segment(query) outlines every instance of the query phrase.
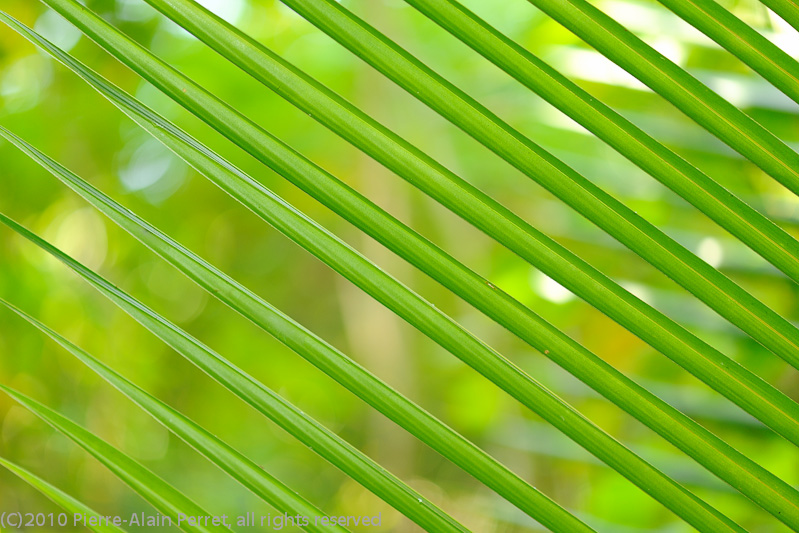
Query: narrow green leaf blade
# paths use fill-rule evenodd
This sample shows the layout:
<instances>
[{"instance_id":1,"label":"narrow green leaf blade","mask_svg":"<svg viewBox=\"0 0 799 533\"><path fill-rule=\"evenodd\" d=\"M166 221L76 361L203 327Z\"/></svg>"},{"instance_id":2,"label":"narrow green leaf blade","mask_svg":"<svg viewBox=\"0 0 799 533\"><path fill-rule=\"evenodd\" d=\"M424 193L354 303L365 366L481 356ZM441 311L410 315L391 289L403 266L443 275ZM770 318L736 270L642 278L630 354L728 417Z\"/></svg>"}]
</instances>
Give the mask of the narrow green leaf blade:
<instances>
[{"instance_id":1,"label":"narrow green leaf blade","mask_svg":"<svg viewBox=\"0 0 799 533\"><path fill-rule=\"evenodd\" d=\"M415 261L423 253L429 254L429 244L423 249L410 246L420 243L417 237L370 203L324 172L300 158L292 151L249 122L234 114L231 109L204 92L189 80L171 71L162 63L156 61L142 50L121 38L119 34L100 22L100 30L112 33L110 39L122 39L119 46L130 45L126 48L125 58L135 55L138 60L150 60L154 62L158 80L179 100L186 98L197 108L196 112L212 121L222 115L231 119L247 133L240 136L236 135L236 129L226 126L224 131L254 154L260 154L265 161L317 198L331 200L330 206L360 227L383 239L384 244L390 245L409 261ZM627 316L631 306L649 314L648 319L659 327L664 325L662 318L613 284L562 248L556 248L556 254L550 252L543 258L546 271L558 279L558 270L586 274L582 281L583 290L594 291L596 302L607 298L608 294L616 294L625 300L623 306L617 299L612 302L615 307L613 316L625 324L634 324L641 319L637 315ZM788 358L794 358L796 347L789 334L796 329L783 319L766 308L766 313L777 322L779 334L772 334L771 323L759 321L758 317L746 316L756 308L763 310L764 306L747 301L747 305L727 305L722 307L744 316L758 329L759 337L768 339L768 344ZM668 335L663 335L661 330L656 330L646 338L659 342L661 346L672 343L668 353L677 360L684 344L696 346L695 341L671 327ZM535 248L536 241L531 239L531 234L523 232L512 236L525 250L525 258L533 258L541 252L541 248ZM614 394L611 387L605 387L595 376L594 372L579 364L571 364L566 360L563 364L570 364L569 370L587 377L586 382ZM534 339L520 327L515 332L521 331L526 340L543 351L549 350L548 346L541 347L542 339ZM723 280L729 281L707 265L697 259L698 263ZM724 357L714 362L716 368L725 366ZM439 275L436 279L445 284L448 278ZM648 328L641 326L636 330L646 334ZM395 235L387 235L388 230L396 229ZM786 411L791 409L782 402L782 409ZM201 99L197 102L192 99L195 94ZM576 283L566 283L570 289ZM689 357L681 361L690 361ZM255 137L259 142L252 142ZM558 258L561 254L567 256Z\"/></svg>"},{"instance_id":2,"label":"narrow green leaf blade","mask_svg":"<svg viewBox=\"0 0 799 533\"><path fill-rule=\"evenodd\" d=\"M527 0L536 6L666 99L697 123L754 163L794 193L799 194L799 155L761 125L732 105L600 10L584 0Z\"/></svg>"},{"instance_id":3,"label":"narrow green leaf blade","mask_svg":"<svg viewBox=\"0 0 799 533\"><path fill-rule=\"evenodd\" d=\"M302 529L314 532L343 532L347 530L337 525L331 526L319 525L313 518L327 515L304 499L243 455L183 415L134 384L50 328L14 306L0 299L0 303L8 308L54 341L148 413L156 420L207 458L230 476L281 512L310 518L309 524Z\"/></svg>"},{"instance_id":4,"label":"narrow green leaf blade","mask_svg":"<svg viewBox=\"0 0 799 533\"><path fill-rule=\"evenodd\" d=\"M176 526L180 514L187 516L213 516L156 475L126 455L97 437L90 432L49 408L22 394L0 383L0 388L13 399L54 428L64 434L110 469L113 473L132 488L164 515L170 517ZM219 526L192 525L183 520L180 527L186 532L208 533L230 531L227 527Z\"/></svg>"},{"instance_id":5,"label":"narrow green leaf blade","mask_svg":"<svg viewBox=\"0 0 799 533\"><path fill-rule=\"evenodd\" d=\"M797 4L795 0L761 0L762 3L768 7L784 20L790 24L795 29L799 32L799 4Z\"/></svg>"},{"instance_id":6,"label":"narrow green leaf blade","mask_svg":"<svg viewBox=\"0 0 799 533\"><path fill-rule=\"evenodd\" d=\"M425 498L352 446L265 386L177 327L95 273L4 215L0 214L0 221L63 263L141 324L206 373L317 453L421 526L438 531L466 531L464 527Z\"/></svg>"},{"instance_id":7,"label":"narrow green leaf blade","mask_svg":"<svg viewBox=\"0 0 799 533\"><path fill-rule=\"evenodd\" d=\"M799 282L799 242L767 218L741 200L708 176L534 55L498 31L454 0L405 0L411 5L495 64L601 139L649 174L696 207L792 279ZM147 0L152 3L164 0ZM178 0L178 5L188 0Z\"/></svg>"},{"instance_id":8,"label":"narrow green leaf blade","mask_svg":"<svg viewBox=\"0 0 799 533\"><path fill-rule=\"evenodd\" d=\"M799 103L799 63L794 59L737 17L713 0L657 0L662 4L722 46L796 102Z\"/></svg>"},{"instance_id":9,"label":"narrow green leaf blade","mask_svg":"<svg viewBox=\"0 0 799 533\"><path fill-rule=\"evenodd\" d=\"M491 232L494 236L511 234L525 225L521 220L506 217L501 206L431 160L424 154L253 40L190 0L146 0L151 4L194 33L224 56L344 137L411 181L421 175L441 185L433 195L455 208L483 209L483 219L498 221L499 231ZM786 397L651 308L587 265L580 265L588 274L576 293L584 296L587 286L604 285L614 292L609 298L625 304L624 308L608 311L608 294L589 294L588 299L640 335L693 373L740 405L758 403L758 417L780 405L777 419L797 418L797 405ZM437 264L414 264L525 340L535 325L526 319L528 310L500 291L487 289L488 283L465 269L450 258ZM669 162L671 170L685 172L689 179L704 180L703 187L716 184L675 154L641 132L606 106L595 122L600 124L605 116L616 117L617 123L630 128L621 138L620 144L643 137L643 142L633 145L631 153L639 154L649 149L656 166L663 160ZM788 254L788 248L799 248L799 243L739 201L726 208L725 218L744 222L742 232L756 241L770 242L772 238L781 242L780 250ZM166 139L166 144L190 164L247 205L254 193L235 183L247 178L239 176L214 177L226 170L210 165ZM544 65L559 84L552 91L563 96L563 86L574 92L577 103L594 105L594 99ZM437 12L440 18L463 24L468 12L449 9ZM566 285L572 287L575 275L567 258L559 258L563 262L555 271L568 278ZM717 187L714 198L706 201L711 205L723 204L729 192ZM162 123L155 129L142 124L161 140L170 127ZM498 55L513 58L514 50L500 47ZM747 209L760 218L747 225ZM752 402L752 390L763 396L763 402ZM496 313L510 302L515 306L506 313ZM485 27L478 27L483 38L492 37ZM396 252L407 257L406 250L393 246ZM457 284L459 278L467 278L471 284ZM498 42L492 41L487 48L495 49ZM411 238L404 236L397 240L412 242ZM250 207L263 214L264 207ZM360 225L366 232L374 225ZM451 1L439 5L456 6ZM80 74L89 80L92 74ZM416 0L414 4L431 5ZM96 87L103 82L91 82ZM704 360L713 366L700 364Z\"/></svg>"},{"instance_id":10,"label":"narrow green leaf blade","mask_svg":"<svg viewBox=\"0 0 799 533\"><path fill-rule=\"evenodd\" d=\"M101 515L82 503L61 490L28 471L13 463L1 457L0 458L0 465L4 467L32 486L70 514L68 525L74 522L74 515L81 515L87 518L86 522L88 528L96 533L124 533L124 530L112 524L106 524L105 521L98 521L98 525L92 525L88 519L92 517L100 517Z\"/></svg>"},{"instance_id":11,"label":"narrow green leaf blade","mask_svg":"<svg viewBox=\"0 0 799 533\"><path fill-rule=\"evenodd\" d=\"M713 309L799 369L799 329L628 208L559 161L453 87L334 1L312 2L319 11L301 13L380 68L390 59L386 73L403 77L415 95L433 105L455 106L456 111L447 118L467 127L467 131L495 147L497 153L507 155L529 175L538 179L559 197L690 291ZM122 61L182 105L260 160L316 198L328 198L356 220L363 220L367 215L379 216L379 211L363 212L368 201L190 80L161 61L90 11L71 0L43 0ZM285 0L295 9L305 0ZM382 229L382 224L371 222L377 230ZM359 202L357 210L350 202ZM401 68L395 72L396 61ZM328 28L329 19L335 23Z\"/></svg>"},{"instance_id":12,"label":"narrow green leaf blade","mask_svg":"<svg viewBox=\"0 0 799 533\"><path fill-rule=\"evenodd\" d=\"M403 509L403 497L395 492L405 487L391 476L268 389L195 339L70 257L4 215L0 215L0 221L62 262L181 354L254 407L280 424L317 452L410 517L415 517L422 522L442 522L430 518L425 509L438 511L432 504L420 505L419 498L414 498L416 504L423 509ZM531 378L520 382L517 377L510 391L528 406L592 453L639 486L673 512L702 532L744 531L728 518L637 456ZM376 480L390 482L393 490L382 491L374 489ZM492 364L498 375L525 376L519 371L510 375L511 370L500 371ZM728 462L727 458L707 457L712 461ZM453 524L451 530L461 530L462 526ZM405 494L412 493L411 489L405 489Z\"/></svg>"},{"instance_id":13,"label":"narrow green leaf blade","mask_svg":"<svg viewBox=\"0 0 799 533\"><path fill-rule=\"evenodd\" d=\"M781 509L785 504L790 505L791 498L775 497L774 490L790 495L793 489L747 460L689 419L625 378L608 365L604 365L596 357L569 340L550 326L541 333L537 322L532 321L522 327L533 346L537 342L554 360L570 362L562 366L575 369L574 373L685 451L715 473L735 486L763 505L770 506L777 515L792 516L790 509ZM67 55L55 55L83 76L99 90L162 141L215 182L275 226L281 229L281 218L271 214L270 193L258 188L253 181L214 157L181 132L83 67ZM748 473L742 477L730 476L727 461L731 458L738 468L755 472L755 482L743 481L752 474ZM697 436L711 445L713 451L707 454L701 453L701 446L696 446ZM743 382L737 385L741 390L758 389L760 380L754 380L752 385ZM669 415L664 417L651 416L651 406L655 406ZM720 454L727 458L722 461L707 460ZM722 360L716 370L725 371L725 364ZM291 237L307 247L302 238ZM182 142L169 141L171 134ZM502 292L491 288L490 293L498 295ZM762 489L763 480L772 487ZM749 393L744 402L752 401ZM332 260L323 258L329 265ZM186 149L191 144L195 150ZM346 277L347 270L340 270ZM442 266L441 273L448 272ZM756 402L761 408L764 402ZM216 164L207 164L213 159ZM688 344L685 348L695 349ZM735 370L736 364L729 364ZM788 406L795 405L788 400Z\"/></svg>"},{"instance_id":14,"label":"narrow green leaf blade","mask_svg":"<svg viewBox=\"0 0 799 533\"><path fill-rule=\"evenodd\" d=\"M560 524L563 529L578 531L586 527L504 466L346 356L241 285L124 208L54 161L0 126L0 135L18 147L116 223L215 296L268 332L401 426L435 449L527 513L543 522ZM343 256L354 256L355 252L347 249L344 244L323 232L281 200L266 196L272 211L287 224L302 228L309 234L316 233L332 247L341 248ZM166 144L184 152L174 138ZM163 131L150 126L150 131L161 138ZM208 161L199 167L212 167Z\"/></svg>"},{"instance_id":15,"label":"narrow green leaf blade","mask_svg":"<svg viewBox=\"0 0 799 533\"><path fill-rule=\"evenodd\" d=\"M620 202L522 135L467 95L436 74L375 29L358 18L334 0L282 0L286 4L409 92L498 154L689 291L715 311L795 367L799 369L799 329ZM193 84L192 97L188 98L157 70L168 68L163 64L149 68L135 65L139 59L118 51L117 57L217 129L268 164L264 159L264 150L228 128L219 117L210 116L193 98L201 88ZM51 6L57 4L66 17L110 51L119 45L119 34L108 35L109 28L88 28L81 16L72 16L59 6L72 0L43 0ZM186 77L180 77L181 83L192 83Z\"/></svg>"},{"instance_id":16,"label":"narrow green leaf blade","mask_svg":"<svg viewBox=\"0 0 799 533\"><path fill-rule=\"evenodd\" d=\"M781 433L799 444L799 412L796 403L709 346L531 227L512 213L328 90L248 37L195 3L187 0L147 0L153 5L200 36L226 57L329 127L500 241L519 251L519 242L532 249L533 263L722 393ZM525 307L441 251L433 258L416 251L421 248L431 249L431 244L366 202L360 202L361 212L373 209L376 214L370 220L349 214L335 199L348 195L356 205L361 199L348 188L340 187L330 190L314 189L327 205L533 346L538 346L531 333L540 321ZM267 194L257 188L247 189L252 180L231 169L220 168L169 140L162 134L170 128L156 118L157 128L141 124L189 163L274 225L264 206L252 206L252 197ZM763 217L747 225L747 205L737 202L723 210L723 216L733 224L740 223L741 232L758 242L780 241L779 254L793 256L799 244ZM657 166L670 153L676 168L691 169L709 184L714 183L677 156L651 140L661 151L653 150L652 158ZM714 207L730 194L718 187L713 198L706 202ZM387 302L341 268L336 269L391 308ZM103 82L90 74L80 74L103 93ZM646 152L645 143L633 147L633 154ZM332 177L320 174L317 184ZM394 227L396 231L390 240L385 235ZM447 12L449 20L458 20L455 13ZM86 71L79 66L71 66L77 72ZM763 399L753 398L753 391ZM402 316L403 310L392 308ZM629 138L622 136L622 145Z\"/></svg>"}]
</instances>

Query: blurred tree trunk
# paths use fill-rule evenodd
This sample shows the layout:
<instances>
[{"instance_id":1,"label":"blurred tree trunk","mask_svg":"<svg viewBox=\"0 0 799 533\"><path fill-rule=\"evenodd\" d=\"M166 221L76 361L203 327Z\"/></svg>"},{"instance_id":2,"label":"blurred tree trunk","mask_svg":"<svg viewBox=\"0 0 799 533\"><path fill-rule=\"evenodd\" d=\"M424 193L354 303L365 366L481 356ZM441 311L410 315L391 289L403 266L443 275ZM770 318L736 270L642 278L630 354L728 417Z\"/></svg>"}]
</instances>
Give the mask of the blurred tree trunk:
<instances>
[{"instance_id":1,"label":"blurred tree trunk","mask_svg":"<svg viewBox=\"0 0 799 533\"><path fill-rule=\"evenodd\" d=\"M368 369L408 396L415 397L413 349L402 333L403 321L376 300L343 278L337 276L342 310L342 319L352 354ZM367 424L367 453L391 472L406 480L412 475L417 444L415 438L382 415L372 410ZM358 151L358 159L353 165L356 170L349 183L371 200L405 222L409 222L410 208L407 195L399 178L367 155ZM384 101L381 97L387 90L391 82L366 64L360 68L356 89L358 106L365 112L382 122L381 112ZM377 265L402 279L407 279L413 268L374 240L359 232L357 237L349 240L357 249ZM390 19L385 13L386 7L379 2L368 2L368 20L382 22Z\"/></svg>"}]
</instances>

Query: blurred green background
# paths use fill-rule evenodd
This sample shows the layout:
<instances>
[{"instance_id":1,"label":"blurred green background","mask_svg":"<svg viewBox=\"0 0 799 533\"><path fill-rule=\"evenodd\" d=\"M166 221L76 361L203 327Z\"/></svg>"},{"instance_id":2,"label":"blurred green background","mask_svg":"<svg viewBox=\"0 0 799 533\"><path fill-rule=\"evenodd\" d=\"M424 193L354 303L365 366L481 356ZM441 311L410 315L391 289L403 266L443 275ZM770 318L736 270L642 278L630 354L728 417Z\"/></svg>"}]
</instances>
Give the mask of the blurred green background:
<instances>
[{"instance_id":1,"label":"blurred green background","mask_svg":"<svg viewBox=\"0 0 799 533\"><path fill-rule=\"evenodd\" d=\"M0 27L0 122L132 210L225 271L477 443L599 530L679 532L691 530L621 476L592 457L503 394L494 386L264 223L173 156L75 76L5 27ZM140 0L94 0L86 3L111 22L277 136L376 202L536 311L578 341L794 485L799 484L799 454L781 439L594 309L445 210L177 28ZM535 531L539 528L528 518L364 404L281 344L218 302L108 221L12 146L0 141L0 210L40 234L196 336L389 468L476 532ZM204 0L202 3L344 96L471 182L477 185L654 306L799 401L798 374L483 147L427 109L276 0ZM330 514L382 514L388 531L414 531L418 529L371 494L222 389L68 271L6 229L0 229L0 296L31 313L263 465L269 471ZM798 287L728 236L700 213L400 0L350 0L343 3L557 156L623 201L783 315L799 321ZM203 141L405 282L579 409L592 420L751 532L785 531L763 512L517 339L242 152L104 53L65 21L33 0L3 0L2 7ZM266 514L270 510L59 348L7 311L0 311L0 382L28 393L126 451L201 503L209 512ZM799 238L799 200L524 0L469 0L464 4L768 215ZM598 0L595 4L795 147L799 144L799 108L739 62L653 1ZM153 510L95 460L4 396L0 396L0 451L106 515ZM755 0L724 1L723 5L792 54L799 54L799 35ZM0 511L55 511L53 504L5 471L0 471Z\"/></svg>"}]
</instances>

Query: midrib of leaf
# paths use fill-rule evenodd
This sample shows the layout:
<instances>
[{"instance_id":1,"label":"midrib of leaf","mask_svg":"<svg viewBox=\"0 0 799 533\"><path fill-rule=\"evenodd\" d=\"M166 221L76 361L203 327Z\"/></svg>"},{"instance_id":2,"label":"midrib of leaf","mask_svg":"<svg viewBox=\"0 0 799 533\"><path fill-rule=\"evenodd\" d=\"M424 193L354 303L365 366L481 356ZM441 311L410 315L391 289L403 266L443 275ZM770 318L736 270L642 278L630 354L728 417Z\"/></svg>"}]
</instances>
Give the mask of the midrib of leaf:
<instances>
[{"instance_id":1,"label":"midrib of leaf","mask_svg":"<svg viewBox=\"0 0 799 533\"><path fill-rule=\"evenodd\" d=\"M176 523L178 514L182 513L188 516L213 516L156 475L128 456L60 414L28 397L0 383L0 389L21 405L55 429L59 431L87 451L164 515L169 517ZM180 526L184 531L201 533L230 532L228 528L221 526L192 525L185 522Z\"/></svg>"},{"instance_id":2,"label":"midrib of leaf","mask_svg":"<svg viewBox=\"0 0 799 533\"><path fill-rule=\"evenodd\" d=\"M610 398L671 441L683 449L687 449L682 437L674 434L674 427L675 423L695 429L700 429L694 423L653 396L633 383L597 358L569 339L534 315L530 313L534 320L528 322L525 329L527 338L531 339L531 344L539 347L542 351L549 352L551 357L556 360L561 359L567 363L560 363L588 383L593 383L593 387ZM99 90L123 109L132 106L133 112L131 116L145 127L147 127L147 121L153 121L152 112L146 112L147 117L143 123L140 115L138 120L135 115L142 112L135 110L138 104L134 101L127 103L117 101L124 94L107 89L103 89L102 79L98 82L93 83L90 71L87 73L84 68L82 75ZM648 409L647 404L655 405L660 409L668 412L669 416L662 420L655 420ZM160 138L164 138L157 133L162 130L167 131L171 130L176 135L180 134L178 129L176 134L174 130L169 124L159 121L156 128L147 128ZM258 211L258 207L253 207L251 199L253 195L253 191L245 192L236 197L251 208ZM688 451L690 455L706 465L708 456L701 453ZM784 503L782 499L769 496L758 500L772 506L776 501ZM764 383L756 378L745 385L743 390L748 391L749 387L759 388L758 383ZM546 339L539 333L534 330L539 327L535 321L539 321L545 328ZM702 438L711 437L711 441L715 439L714 446L720 441L706 432L702 434ZM212 179L226 191L230 185L221 184L209 174ZM712 465L712 460L708 468L715 472L719 471L718 465ZM68 64L75 62L66 56L60 59ZM270 215L266 214L265 219L271 223L280 226L280 222L270 221ZM250 185L255 184L245 176L239 176L240 181L251 181ZM553 354L560 354L562 345L566 359ZM734 462L738 461L737 452L733 452ZM347 269L342 270L337 268L337 270L347 276ZM208 173L208 168L197 167L203 172ZM723 370L725 363L721 361L719 369ZM726 479L732 479L724 474L717 474ZM83 70L70 66L80 74ZM484 280L476 285L484 288ZM489 293L503 294L493 289ZM623 390L620 394L617 386L622 386ZM741 486L752 486L745 483ZM717 449L711 453L719 453ZM266 196L272 194L267 191ZM440 272L447 272L442 268ZM748 400L742 401L745 405ZM180 155L186 159L185 154ZM730 366L735 367L734 362ZM629 399L632 394L633 400ZM725 468L721 468L722 473Z\"/></svg>"},{"instance_id":3,"label":"midrib of leaf","mask_svg":"<svg viewBox=\"0 0 799 533\"><path fill-rule=\"evenodd\" d=\"M599 101L551 67L492 27L454 0L405 0L411 5L566 114L707 215L795 281L799 281L799 242L770 220L749 206L702 172L606 105ZM163 0L146 0L152 3Z\"/></svg>"},{"instance_id":4,"label":"midrib of leaf","mask_svg":"<svg viewBox=\"0 0 799 533\"><path fill-rule=\"evenodd\" d=\"M281 0L286 4L419 99L484 144L671 278L725 318L792 365L799 369L799 331L785 319L611 196L546 152L464 93L436 74L376 30L355 16L333 0ZM172 90L163 88L178 102L183 98ZM127 64L147 78L144 70ZM68 0L42 0L50 4ZM114 46L104 41L105 48Z\"/></svg>"},{"instance_id":5,"label":"midrib of leaf","mask_svg":"<svg viewBox=\"0 0 799 533\"><path fill-rule=\"evenodd\" d=\"M355 448L255 379L185 332L97 274L4 215L0 214L1 222L60 261L142 325L207 374L318 454L422 527L440 531L469 531L428 500Z\"/></svg>"},{"instance_id":6,"label":"midrib of leaf","mask_svg":"<svg viewBox=\"0 0 799 533\"><path fill-rule=\"evenodd\" d=\"M761 2L768 7L784 20L790 24L795 29L799 32L799 4L792 0L761 0Z\"/></svg>"},{"instance_id":7,"label":"midrib of leaf","mask_svg":"<svg viewBox=\"0 0 799 533\"><path fill-rule=\"evenodd\" d=\"M317 524L313 518L327 515L269 474L262 468L179 412L157 399L113 370L53 330L9 303L0 299L0 304L5 306L50 338L71 354L149 414L157 421L211 461L227 474L282 513L312 518L304 530L316 532L346 532L346 529L337 525L327 526Z\"/></svg>"},{"instance_id":8,"label":"midrib of leaf","mask_svg":"<svg viewBox=\"0 0 799 533\"><path fill-rule=\"evenodd\" d=\"M601 11L583 0L527 0L536 6L666 99L701 126L747 158L794 193L799 194L799 155L761 125L739 110Z\"/></svg>"},{"instance_id":9,"label":"midrib of leaf","mask_svg":"<svg viewBox=\"0 0 799 533\"><path fill-rule=\"evenodd\" d=\"M91 530L97 533L124 533L124 530L112 524L107 525L103 522L98 525L92 525L88 520L88 518L95 517L100 517L101 515L81 502L54 486L28 471L13 463L1 457L0 458L0 466L4 467L17 476L29 484L63 509L72 515L81 515L87 517L87 527Z\"/></svg>"},{"instance_id":10,"label":"midrib of leaf","mask_svg":"<svg viewBox=\"0 0 799 533\"><path fill-rule=\"evenodd\" d=\"M662 4L705 34L738 58L793 100L799 104L799 63L767 39L713 0L658 0Z\"/></svg>"},{"instance_id":11,"label":"midrib of leaf","mask_svg":"<svg viewBox=\"0 0 799 533\"><path fill-rule=\"evenodd\" d=\"M19 148L104 214L213 295L268 332L392 420L536 519L558 529L569 531L590 530L507 468L337 350L211 265L207 263L51 159L0 126L0 135ZM175 139L155 134L158 130L150 124L149 131L179 153L183 151ZM276 215L284 219L296 218L296 223L286 222L290 226L312 226L311 222L298 215ZM293 211L283 200L270 198L275 206L270 211ZM199 164L195 160L198 170L207 172L213 163ZM344 246L331 238L331 246Z\"/></svg>"}]
</instances>

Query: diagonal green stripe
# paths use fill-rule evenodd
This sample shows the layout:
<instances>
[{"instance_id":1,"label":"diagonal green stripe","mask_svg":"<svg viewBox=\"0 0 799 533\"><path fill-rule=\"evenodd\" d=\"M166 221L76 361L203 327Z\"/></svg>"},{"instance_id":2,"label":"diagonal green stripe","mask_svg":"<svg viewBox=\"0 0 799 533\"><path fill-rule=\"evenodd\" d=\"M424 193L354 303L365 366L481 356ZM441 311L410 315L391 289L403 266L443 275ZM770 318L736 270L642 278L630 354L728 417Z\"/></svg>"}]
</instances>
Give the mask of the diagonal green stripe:
<instances>
[{"instance_id":1,"label":"diagonal green stripe","mask_svg":"<svg viewBox=\"0 0 799 533\"><path fill-rule=\"evenodd\" d=\"M566 114L704 213L795 281L799 282L799 242L767 218L738 198L705 174L606 105L599 101L546 63L492 27L454 0L405 0L411 5L484 56L548 102ZM163 0L147 0L153 4ZM181 5L187 0L171 3Z\"/></svg>"},{"instance_id":2,"label":"diagonal green stripe","mask_svg":"<svg viewBox=\"0 0 799 533\"><path fill-rule=\"evenodd\" d=\"M175 525L179 513L189 516L213 516L142 465L97 437L90 432L49 408L22 394L6 386L0 384L0 389L21 405L72 440L101 462L118 477L132 488L164 515L170 517ZM196 533L230 532L228 528L220 526L191 525L184 521L180 526L184 531Z\"/></svg>"},{"instance_id":3,"label":"diagonal green stripe","mask_svg":"<svg viewBox=\"0 0 799 533\"><path fill-rule=\"evenodd\" d=\"M761 125L732 105L600 10L584 0L527 0L662 96L701 126L729 145L793 192L799 195L799 155Z\"/></svg>"},{"instance_id":4,"label":"diagonal green stripe","mask_svg":"<svg viewBox=\"0 0 799 533\"><path fill-rule=\"evenodd\" d=\"M500 238L524 226L522 221L505 217L503 207L474 189L412 146L291 65L194 2L186 0L146 0L178 23L198 35L216 50L299 107L410 181L453 206L468 217L480 211L483 220L498 221L498 229L491 234ZM780 393L622 289L588 265L583 266L587 274L577 286L577 294L584 295L589 290L603 284L611 293L588 292L589 300L671 357L693 373L740 405L753 405L753 393L765 397L758 410L779 411L778 419L797 418L797 405ZM472 274L471 285L459 285L456 280L464 276L447 265L414 264L525 340L529 340L532 323L525 324L527 309L511 300L515 307L503 315L495 310L510 302L502 292L485 289L486 281ZM567 257L555 256L562 261L551 275L572 289L576 276ZM358 226L402 255L406 255L400 247L382 238L373 228L387 225L373 222ZM702 174L652 139L651 143L689 169ZM543 240L548 249L536 256L562 252L550 240ZM735 203L729 210L733 219L745 211ZM458 21L457 13L444 12L446 20ZM767 234L769 227L778 229L761 216ZM782 233L783 241L797 243L786 234ZM435 183L438 188L431 188L424 179ZM655 152L654 160L664 156L661 152ZM632 152L641 153L640 146L634 146ZM335 201L327 201L326 205L336 206ZM534 238L542 240L546 237L533 234ZM485 296L474 295L478 288ZM396 240L411 241L407 236ZM725 190L720 196L730 196ZM504 56L512 56L503 49Z\"/></svg>"},{"instance_id":5,"label":"diagonal green stripe","mask_svg":"<svg viewBox=\"0 0 799 533\"><path fill-rule=\"evenodd\" d=\"M546 328L542 335L536 322L530 322L526 329L527 335L544 350L554 354L570 356L571 366L579 370L575 374L588 381L599 384L596 388L603 391L623 407L722 477L739 487L749 487L748 494L755 494L762 489L760 482L750 483L724 473L729 468L725 462L731 458L737 470L746 459L684 416L625 378L611 367L577 345L545 323ZM286 227L280 218L268 213L272 209L252 200L260 194L269 205L270 192L261 190L246 176L231 175L219 177L220 164L198 163L196 154L174 142L170 142L163 132L168 132L177 137L183 135L185 144L196 143L181 132L117 90L67 56L55 54L82 75L104 94L146 127L149 121L155 121L155 126L147 129L216 182L277 227ZM772 506L781 507L786 505L786 500L769 492L774 488L768 488L757 499ZM653 417L649 408L654 405L668 413L668 417ZM788 487L768 473L764 479L775 480L778 492ZM710 443L714 450L705 456L696 449ZM726 458L720 463L708 459L716 456L720 451ZM433 269L447 276L446 263ZM780 513L786 516L793 515L789 505L788 509L781 509ZM765 472L754 464L742 467ZM691 435L698 430L700 445L696 445L698 435ZM478 280L477 286L483 287L486 282ZM495 289L490 289L489 293L502 294ZM347 268L337 270L347 275ZM214 159L213 155L204 153L205 157ZM565 351L561 352L557 345L563 346Z\"/></svg>"},{"instance_id":6,"label":"diagonal green stripe","mask_svg":"<svg viewBox=\"0 0 799 533\"><path fill-rule=\"evenodd\" d=\"M771 9L775 13L791 25L795 29L799 32L799 4L794 0L761 0L762 3Z\"/></svg>"},{"instance_id":7,"label":"diagonal green stripe","mask_svg":"<svg viewBox=\"0 0 799 533\"><path fill-rule=\"evenodd\" d=\"M215 268L193 254L112 200L72 173L0 127L0 134L20 148L111 219L226 304L264 329L402 427L506 498L533 517L561 524L563 528L578 531L586 527L491 457L339 351ZM292 208L275 197L274 210L292 213ZM314 227L298 214L293 216L299 226ZM330 238L332 245L344 246L340 242ZM283 215L283 219L291 219L291 215Z\"/></svg>"},{"instance_id":8,"label":"diagonal green stripe","mask_svg":"<svg viewBox=\"0 0 799 533\"><path fill-rule=\"evenodd\" d=\"M421 526L439 531L466 531L464 527L436 506L372 460L290 403L182 330L95 273L4 215L0 214L0 221L59 260L132 317L195 365L321 456Z\"/></svg>"},{"instance_id":9,"label":"diagonal green stripe","mask_svg":"<svg viewBox=\"0 0 799 533\"><path fill-rule=\"evenodd\" d=\"M0 304L5 306L46 335L151 415L156 420L207 458L230 476L282 513L311 517L325 516L323 512L266 472L258 465L192 421L120 375L110 368L47 326L10 304L0 299ZM335 532L342 533L347 530L337 525L329 526L317 524L314 519L302 529L314 532Z\"/></svg>"},{"instance_id":10,"label":"diagonal green stripe","mask_svg":"<svg viewBox=\"0 0 799 533\"><path fill-rule=\"evenodd\" d=\"M429 515L426 511L438 511L435 507L414 497L409 507L405 505L403 494L415 494L409 489L398 495L398 488L388 491L375 490L375 481L392 480L389 474L366 459L274 393L192 337L81 264L4 215L0 215L0 221L63 263L177 351L254 407L280 424L318 453L343 470L424 527L432 522L436 531L461 530L459 525L445 527L437 514ZM649 494L699 530L704 532L743 531L738 525L634 454L530 377L526 382L517 382L510 391L534 411L617 471L641 487ZM494 366L495 373L502 377L509 372ZM400 482L391 482L392 487ZM483 345L475 343L476 348Z\"/></svg>"},{"instance_id":11,"label":"diagonal green stripe","mask_svg":"<svg viewBox=\"0 0 799 533\"><path fill-rule=\"evenodd\" d=\"M713 0L657 0L662 4L730 52L796 102L799 103L799 64L796 60Z\"/></svg>"},{"instance_id":12,"label":"diagonal green stripe","mask_svg":"<svg viewBox=\"0 0 799 533\"><path fill-rule=\"evenodd\" d=\"M474 118L473 112L483 119L476 132L490 140L511 141L513 159L530 173L548 181L559 192L559 197L589 217L619 240L688 289L716 311L786 360L799 367L799 330L730 280L590 182L538 148L502 123L488 120L487 110L480 111L458 96L453 87L446 95L438 92L448 87L430 71L425 71L395 45L355 18L335 2L331 5L325 0L323 14L334 16L344 29L360 28L357 41L368 56L382 58L384 52L394 59L401 58L404 73L410 75L411 83L421 82L417 95L430 93L445 105L455 104L460 111L454 117ZM196 84L167 65L73 0L44 0L121 60L178 102L260 160L314 196L319 197L322 190L330 190L334 200L345 203L353 196L342 198L348 187L333 183L319 183L309 175L327 174ZM352 218L362 219L370 213L350 211ZM361 37L370 37L369 46L362 46ZM346 32L342 42L351 42L350 34Z\"/></svg>"},{"instance_id":13,"label":"diagonal green stripe","mask_svg":"<svg viewBox=\"0 0 799 533\"><path fill-rule=\"evenodd\" d=\"M689 291L715 311L795 367L799 369L799 330L782 317L624 205L512 128L487 109L432 71L386 37L348 11L334 0L281 0L286 4L426 104L512 164ZM164 88L176 102L186 101L179 94ZM45 0L48 4L61 3L68 0ZM104 47L113 48L112 44L104 41ZM206 119L209 123L214 123L213 117Z\"/></svg>"},{"instance_id":14,"label":"diagonal green stripe","mask_svg":"<svg viewBox=\"0 0 799 533\"><path fill-rule=\"evenodd\" d=\"M71 525L74 520L74 515L82 515L87 518L86 522L88 528L96 533L124 533L124 530L112 524L106 525L104 521L99 521L97 525L93 525L87 520L91 517L101 517L101 515L79 501L30 472L5 459L0 456L0 464L36 489L73 516L69 517L68 525Z\"/></svg>"}]
</instances>

